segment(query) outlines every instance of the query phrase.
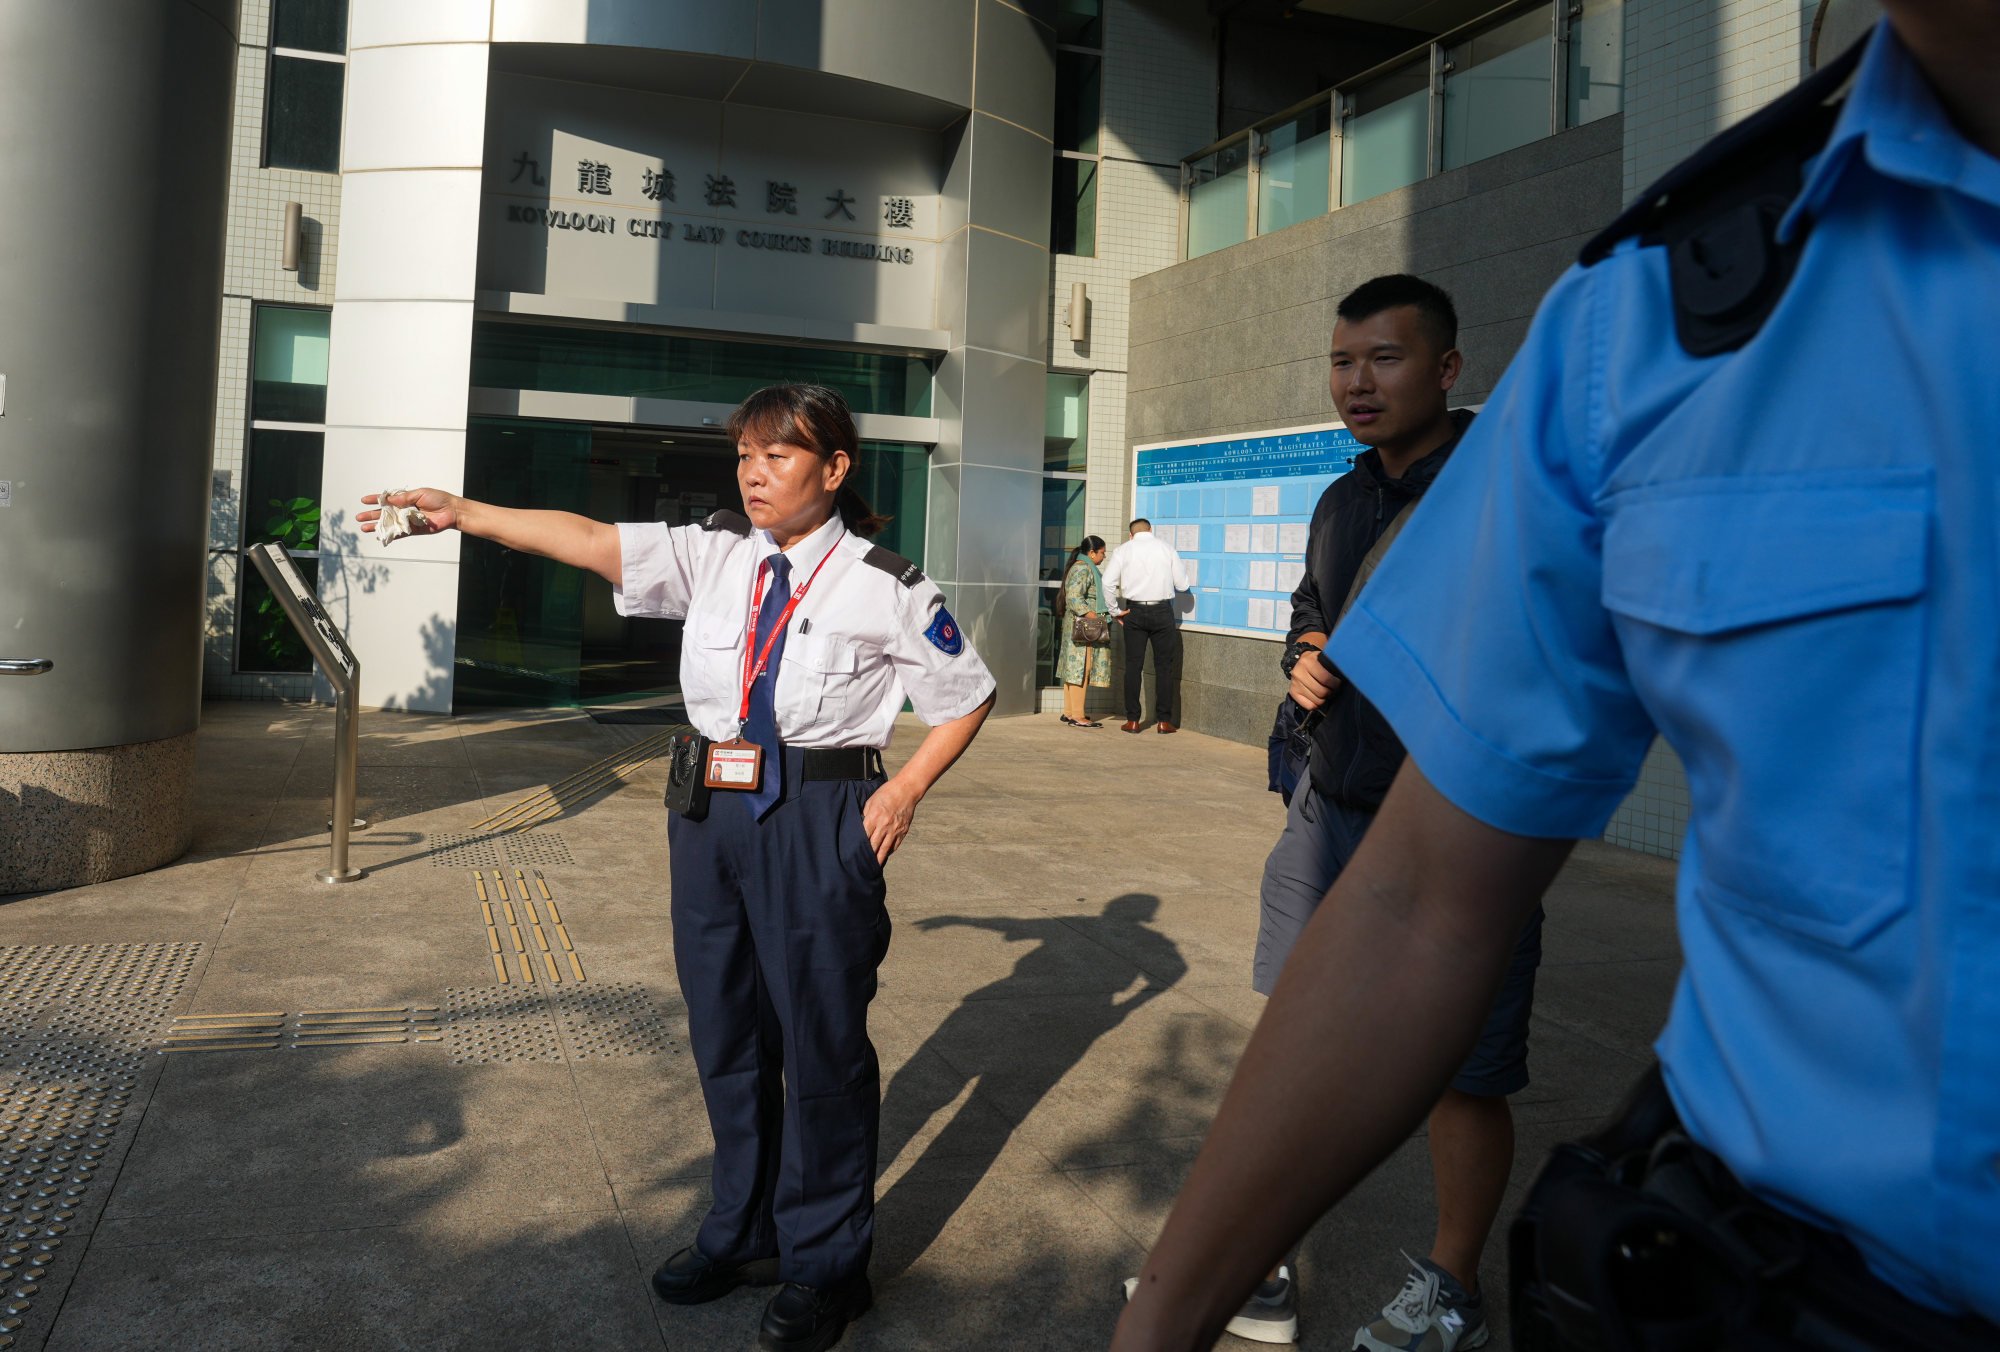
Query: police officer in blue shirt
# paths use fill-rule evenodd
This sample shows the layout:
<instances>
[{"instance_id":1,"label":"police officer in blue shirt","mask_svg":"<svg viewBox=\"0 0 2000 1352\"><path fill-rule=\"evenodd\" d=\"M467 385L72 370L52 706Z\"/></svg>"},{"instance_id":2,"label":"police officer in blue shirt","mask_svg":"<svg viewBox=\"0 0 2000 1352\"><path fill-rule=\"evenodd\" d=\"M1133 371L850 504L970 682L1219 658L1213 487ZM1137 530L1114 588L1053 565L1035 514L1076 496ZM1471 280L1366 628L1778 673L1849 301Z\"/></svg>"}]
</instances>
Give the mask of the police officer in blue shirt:
<instances>
[{"instance_id":1,"label":"police officer in blue shirt","mask_svg":"<svg viewBox=\"0 0 2000 1352\"><path fill-rule=\"evenodd\" d=\"M907 834L919 801L969 745L992 705L996 683L918 567L867 540L883 526L851 484L861 452L846 402L825 386L783 385L755 392L730 419L745 514L721 511L699 525L603 524L569 513L502 508L429 489L390 494L386 507L419 509L414 533L453 528L592 570L611 581L619 613L686 619L680 673L706 797L705 810L672 814L669 829L675 959L714 1141L712 1204L695 1240L654 1273L655 1291L674 1304L706 1303L744 1285L783 1284L765 1307L758 1341L773 1352L820 1352L868 1307L880 1088L866 1017L890 934L882 867ZM932 728L904 766L885 779L880 755L905 700ZM380 510L358 514L364 530L376 529Z\"/></svg>"},{"instance_id":2,"label":"police officer in blue shirt","mask_svg":"<svg viewBox=\"0 0 2000 1352\"><path fill-rule=\"evenodd\" d=\"M1515 1315L1574 1346L1971 1348L2000 1346L2000 544L2000 382L1992 375L2000 257L2000 7L1989 0L1888 0L1838 112L1820 107L1854 62L1823 72L1645 195L1546 297L1526 342L1445 475L1331 642L1334 661L1395 725L1410 758L1355 859L1295 950L1113 1341L1116 1348L1205 1348L1277 1255L1409 1133L1472 1042L1517 932L1576 839L1600 835L1658 730L1685 761L1692 803L1677 900L1686 966L1659 1049L1659 1086L1598 1137L1557 1154L1515 1232ZM1469 595L1445 612L1427 600L1446 584Z\"/></svg>"}]
</instances>

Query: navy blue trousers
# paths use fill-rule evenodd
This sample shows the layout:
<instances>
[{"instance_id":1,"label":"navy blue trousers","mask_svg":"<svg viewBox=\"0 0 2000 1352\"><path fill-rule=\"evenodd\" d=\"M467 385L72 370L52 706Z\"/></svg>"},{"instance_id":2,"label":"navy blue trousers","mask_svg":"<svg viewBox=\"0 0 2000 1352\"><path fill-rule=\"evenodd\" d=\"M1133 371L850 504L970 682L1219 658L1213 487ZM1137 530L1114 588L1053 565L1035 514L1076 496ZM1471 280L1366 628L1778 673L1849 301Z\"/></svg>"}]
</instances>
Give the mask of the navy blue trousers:
<instances>
[{"instance_id":1,"label":"navy blue trousers","mask_svg":"<svg viewBox=\"0 0 2000 1352\"><path fill-rule=\"evenodd\" d=\"M799 783L794 752L785 796L761 823L741 792L715 791L703 822L669 813L671 905L677 972L688 1009L691 1041L714 1140L712 1205L695 1241L704 1255L723 1262L779 1257L781 1279L822 1288L865 1270L871 1253L880 1096L878 1063L865 1023L890 935L883 876L862 824L862 808L876 784L858 780Z\"/></svg>"}]
</instances>

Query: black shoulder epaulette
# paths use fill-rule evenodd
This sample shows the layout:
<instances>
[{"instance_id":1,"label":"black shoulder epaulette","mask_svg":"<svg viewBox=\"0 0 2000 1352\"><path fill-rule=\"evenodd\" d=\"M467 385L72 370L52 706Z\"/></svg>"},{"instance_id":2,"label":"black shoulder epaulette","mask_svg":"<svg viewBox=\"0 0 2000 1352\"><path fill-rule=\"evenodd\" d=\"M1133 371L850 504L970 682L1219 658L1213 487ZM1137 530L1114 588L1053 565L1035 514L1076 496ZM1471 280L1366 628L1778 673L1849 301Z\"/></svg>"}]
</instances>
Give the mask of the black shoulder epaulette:
<instances>
[{"instance_id":1,"label":"black shoulder epaulette","mask_svg":"<svg viewBox=\"0 0 2000 1352\"><path fill-rule=\"evenodd\" d=\"M888 573L906 588L913 588L924 579L924 575L916 564L881 546L871 546L863 558L863 562Z\"/></svg>"},{"instance_id":2,"label":"black shoulder epaulette","mask_svg":"<svg viewBox=\"0 0 2000 1352\"><path fill-rule=\"evenodd\" d=\"M1777 226L1801 188L1803 167L1824 146L1841 108L1830 100L1857 67L1868 39L1863 38L1784 97L1720 134L1642 193L1616 220L1583 248L1579 261L1585 268L1598 263L1628 236L1667 246L1677 339L1690 356L1710 356L1737 349L1754 337L1782 296L1804 248L1804 231L1787 243L1777 240Z\"/></svg>"},{"instance_id":3,"label":"black shoulder epaulette","mask_svg":"<svg viewBox=\"0 0 2000 1352\"><path fill-rule=\"evenodd\" d=\"M701 524L705 531L726 531L741 536L747 536L751 529L751 523L747 517L740 513L730 509L718 509L707 516Z\"/></svg>"}]
</instances>

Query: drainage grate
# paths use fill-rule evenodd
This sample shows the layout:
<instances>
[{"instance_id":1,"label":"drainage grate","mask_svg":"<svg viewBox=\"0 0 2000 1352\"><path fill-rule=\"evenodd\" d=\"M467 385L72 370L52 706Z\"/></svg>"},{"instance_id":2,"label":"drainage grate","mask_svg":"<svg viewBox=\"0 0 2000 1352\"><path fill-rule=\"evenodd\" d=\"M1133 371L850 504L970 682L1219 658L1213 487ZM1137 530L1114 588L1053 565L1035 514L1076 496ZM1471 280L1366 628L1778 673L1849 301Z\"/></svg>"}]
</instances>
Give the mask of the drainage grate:
<instances>
[{"instance_id":1,"label":"drainage grate","mask_svg":"<svg viewBox=\"0 0 2000 1352\"><path fill-rule=\"evenodd\" d=\"M63 1246L72 1233L86 1233L102 1200L94 1196L97 1175L122 1151L121 1122L148 1062L145 1048L166 1024L200 954L200 943L19 946L0 948L0 1226L6 1237L0 1256L0 1282L9 1292L0 1317L0 1348L40 1345L74 1273L77 1250Z\"/></svg>"},{"instance_id":2,"label":"drainage grate","mask_svg":"<svg viewBox=\"0 0 2000 1352\"><path fill-rule=\"evenodd\" d=\"M521 987L479 987L447 989L442 1021L446 1048L455 1063L485 1064L524 1061L562 1061L561 1044L545 1004L532 989Z\"/></svg>"},{"instance_id":3,"label":"drainage grate","mask_svg":"<svg viewBox=\"0 0 2000 1352\"><path fill-rule=\"evenodd\" d=\"M580 987L566 987L555 992L555 1005L567 1054L572 1061L676 1053L680 1051L650 994L643 986L631 983L613 983Z\"/></svg>"},{"instance_id":4,"label":"drainage grate","mask_svg":"<svg viewBox=\"0 0 2000 1352\"><path fill-rule=\"evenodd\" d=\"M435 833L428 836L430 861L433 867L446 868L496 866L502 862L493 837L485 834Z\"/></svg>"},{"instance_id":5,"label":"drainage grate","mask_svg":"<svg viewBox=\"0 0 2000 1352\"><path fill-rule=\"evenodd\" d=\"M537 831L503 837L508 863L515 865L552 866L574 865L575 861L561 833Z\"/></svg>"}]
</instances>

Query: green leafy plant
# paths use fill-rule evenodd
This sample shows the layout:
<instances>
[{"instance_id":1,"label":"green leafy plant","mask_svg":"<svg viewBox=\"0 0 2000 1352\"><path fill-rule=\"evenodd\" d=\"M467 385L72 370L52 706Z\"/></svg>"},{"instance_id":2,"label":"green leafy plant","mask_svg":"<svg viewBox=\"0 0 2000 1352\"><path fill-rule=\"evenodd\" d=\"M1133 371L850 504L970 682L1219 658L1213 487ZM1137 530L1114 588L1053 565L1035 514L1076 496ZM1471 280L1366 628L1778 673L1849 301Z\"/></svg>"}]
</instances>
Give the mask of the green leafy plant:
<instances>
[{"instance_id":1,"label":"green leafy plant","mask_svg":"<svg viewBox=\"0 0 2000 1352\"><path fill-rule=\"evenodd\" d=\"M313 664L309 653L274 594L256 577L252 590L257 602L249 610L250 644L249 669L268 671L310 671ZM269 499L273 514L263 524L262 539L276 543L288 551L310 549L317 544L322 511L314 498Z\"/></svg>"},{"instance_id":2,"label":"green leafy plant","mask_svg":"<svg viewBox=\"0 0 2000 1352\"><path fill-rule=\"evenodd\" d=\"M288 550L308 549L316 543L320 525L321 511L317 501L304 496L288 500L271 499L268 504L277 511L264 525L264 537Z\"/></svg>"}]
</instances>

